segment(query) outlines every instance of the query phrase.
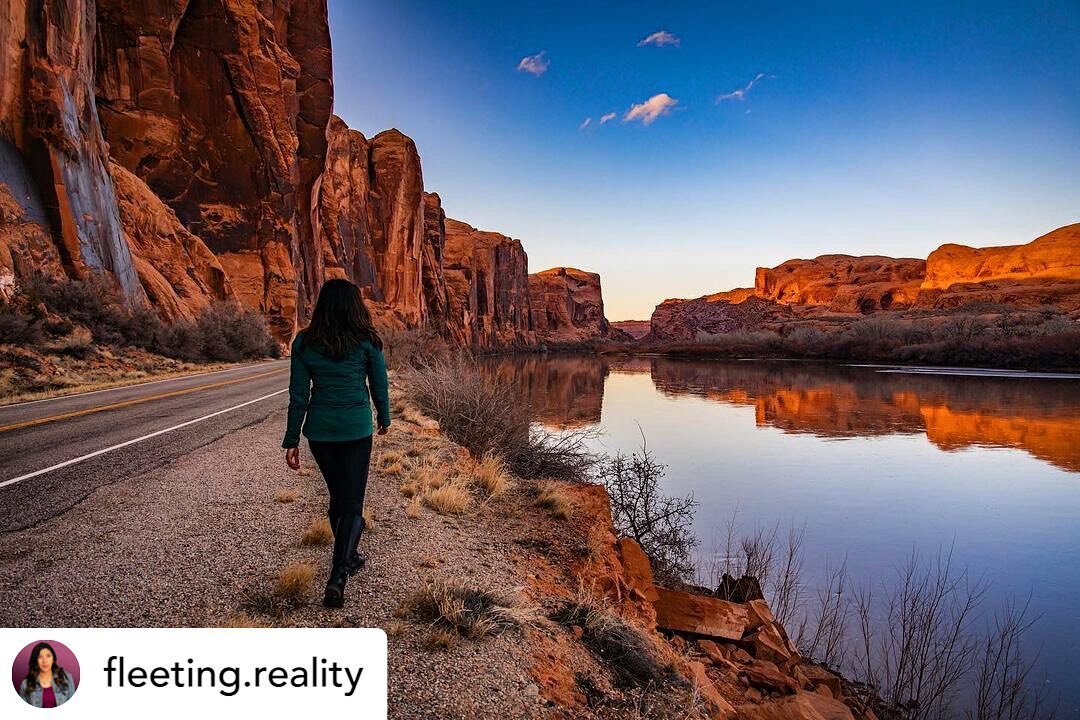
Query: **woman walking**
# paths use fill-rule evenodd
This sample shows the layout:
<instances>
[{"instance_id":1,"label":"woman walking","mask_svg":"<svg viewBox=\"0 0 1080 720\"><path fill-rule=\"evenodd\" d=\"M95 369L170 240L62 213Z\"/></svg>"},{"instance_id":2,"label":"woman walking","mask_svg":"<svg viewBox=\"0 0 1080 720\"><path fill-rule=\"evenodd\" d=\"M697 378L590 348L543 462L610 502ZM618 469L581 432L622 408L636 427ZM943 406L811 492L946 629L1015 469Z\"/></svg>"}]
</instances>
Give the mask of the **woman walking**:
<instances>
[{"instance_id":1,"label":"woman walking","mask_svg":"<svg viewBox=\"0 0 1080 720\"><path fill-rule=\"evenodd\" d=\"M299 445L301 427L329 490L328 518L334 535L333 561L322 604L327 607L343 607L346 580L364 566L365 559L356 548L364 527L363 506L372 446L373 425L370 399L374 400L380 435L385 434L390 425L387 373L380 340L358 287L345 279L334 279L323 284L309 326L297 335L292 345L287 428L282 446L286 450L286 462L293 470L300 468Z\"/></svg>"}]
</instances>

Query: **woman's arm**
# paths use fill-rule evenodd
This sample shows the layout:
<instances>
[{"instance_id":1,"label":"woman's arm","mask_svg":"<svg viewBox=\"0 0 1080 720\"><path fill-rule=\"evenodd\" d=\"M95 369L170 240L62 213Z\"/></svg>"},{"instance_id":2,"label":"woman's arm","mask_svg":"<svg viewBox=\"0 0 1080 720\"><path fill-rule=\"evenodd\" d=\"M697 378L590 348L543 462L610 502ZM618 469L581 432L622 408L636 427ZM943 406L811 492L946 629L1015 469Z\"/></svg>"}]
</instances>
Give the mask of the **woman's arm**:
<instances>
[{"instance_id":1,"label":"woman's arm","mask_svg":"<svg viewBox=\"0 0 1080 720\"><path fill-rule=\"evenodd\" d=\"M290 371L289 394L289 405L286 431L282 444L282 448L297 448L299 443L301 427L307 412L310 398L310 373L306 364L300 356L300 338L298 337L292 344Z\"/></svg>"},{"instance_id":2,"label":"woman's arm","mask_svg":"<svg viewBox=\"0 0 1080 720\"><path fill-rule=\"evenodd\" d=\"M388 389L388 378L384 355L379 349L368 343L368 384L376 409L378 425L380 429L389 427L391 423Z\"/></svg>"}]
</instances>

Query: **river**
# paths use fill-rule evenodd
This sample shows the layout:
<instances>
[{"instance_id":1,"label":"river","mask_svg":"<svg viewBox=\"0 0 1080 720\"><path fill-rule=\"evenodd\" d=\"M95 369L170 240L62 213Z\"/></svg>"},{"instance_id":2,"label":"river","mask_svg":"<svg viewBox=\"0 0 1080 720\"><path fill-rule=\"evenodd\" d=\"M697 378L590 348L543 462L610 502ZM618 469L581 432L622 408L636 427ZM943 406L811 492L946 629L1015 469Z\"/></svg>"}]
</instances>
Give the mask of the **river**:
<instances>
[{"instance_id":1,"label":"river","mask_svg":"<svg viewBox=\"0 0 1080 720\"><path fill-rule=\"evenodd\" d=\"M534 420L551 428L596 427L603 433L594 443L602 452L636 451L644 432L650 452L668 466L663 487L671 496L692 493L697 501L694 530L699 542L696 560L703 569L724 553L726 528L733 512L743 533L758 527L804 527L804 581L810 593L824 581L826 570L846 558L851 581L870 587L890 578L916 547L925 557L952 548L954 562L992 584L982 607L992 609L1005 598L1031 599L1031 609L1041 617L1025 639L1028 652L1040 651L1036 672L1063 701L1058 717L1080 717L1080 677L1075 656L1080 636L1080 376L1029 377L1016 373L926 371L774 361L731 361L527 355L488 359L489 366L500 380L516 384L531 402Z\"/></svg>"}]
</instances>

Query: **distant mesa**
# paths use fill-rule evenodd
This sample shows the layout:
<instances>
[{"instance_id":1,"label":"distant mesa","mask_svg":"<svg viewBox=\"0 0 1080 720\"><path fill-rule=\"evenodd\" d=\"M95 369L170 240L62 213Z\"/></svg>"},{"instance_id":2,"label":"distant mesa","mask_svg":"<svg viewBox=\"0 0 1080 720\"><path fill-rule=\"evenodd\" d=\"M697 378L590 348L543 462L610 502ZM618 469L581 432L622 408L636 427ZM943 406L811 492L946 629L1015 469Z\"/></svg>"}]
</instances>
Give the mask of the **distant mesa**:
<instances>
[{"instance_id":1,"label":"distant mesa","mask_svg":"<svg viewBox=\"0 0 1080 720\"><path fill-rule=\"evenodd\" d=\"M1010 305L1022 308L1054 307L1067 312L1080 311L1080 223L1058 229L1024 245L978 248L952 244L940 246L926 260L880 256L826 255L807 260L791 259L773 268L757 268L754 288L739 288L694 299L668 299L656 307L650 321L649 341L691 341L700 333L719 333L759 329L797 319L831 315L852 317L909 309L945 309L980 302Z\"/></svg>"}]
</instances>

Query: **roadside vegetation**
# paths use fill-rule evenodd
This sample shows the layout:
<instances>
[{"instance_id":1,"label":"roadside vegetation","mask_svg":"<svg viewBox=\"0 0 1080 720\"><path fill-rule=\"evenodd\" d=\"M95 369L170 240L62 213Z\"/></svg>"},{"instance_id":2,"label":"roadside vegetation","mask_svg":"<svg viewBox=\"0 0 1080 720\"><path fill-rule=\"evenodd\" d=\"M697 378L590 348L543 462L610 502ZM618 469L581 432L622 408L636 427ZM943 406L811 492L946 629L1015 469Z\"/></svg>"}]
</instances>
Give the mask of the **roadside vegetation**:
<instances>
[{"instance_id":1,"label":"roadside vegetation","mask_svg":"<svg viewBox=\"0 0 1080 720\"><path fill-rule=\"evenodd\" d=\"M176 374L210 364L218 364L280 356L279 347L261 314L228 302L208 306L198 318L165 323L150 307L127 307L113 285L99 275L61 282L37 274L20 280L10 297L0 299L0 397L11 397L73 388L92 389L159 375Z\"/></svg>"}]
</instances>

